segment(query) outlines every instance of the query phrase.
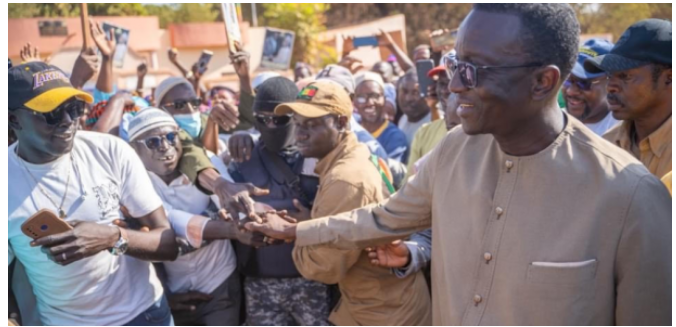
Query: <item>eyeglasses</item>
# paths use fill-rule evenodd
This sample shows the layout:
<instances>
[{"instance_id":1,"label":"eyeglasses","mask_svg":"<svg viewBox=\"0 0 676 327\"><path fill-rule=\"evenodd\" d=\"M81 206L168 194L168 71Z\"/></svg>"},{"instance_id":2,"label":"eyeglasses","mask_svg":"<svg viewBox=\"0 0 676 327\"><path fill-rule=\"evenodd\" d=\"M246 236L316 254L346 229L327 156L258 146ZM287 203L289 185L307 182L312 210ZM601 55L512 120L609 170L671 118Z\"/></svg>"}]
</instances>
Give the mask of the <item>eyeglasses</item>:
<instances>
[{"instance_id":1,"label":"eyeglasses","mask_svg":"<svg viewBox=\"0 0 676 327\"><path fill-rule=\"evenodd\" d=\"M177 100L172 103L165 104L164 107L172 107L177 110L181 111L185 109L190 105L194 108L198 108L201 104L201 99L197 98L193 98L195 99Z\"/></svg>"},{"instance_id":2,"label":"eyeglasses","mask_svg":"<svg viewBox=\"0 0 676 327\"><path fill-rule=\"evenodd\" d=\"M383 96L382 94L377 94L373 93L365 96L357 96L356 99L357 103L361 104L365 104L369 100L379 101L380 100L384 97Z\"/></svg>"},{"instance_id":3,"label":"eyeglasses","mask_svg":"<svg viewBox=\"0 0 676 327\"><path fill-rule=\"evenodd\" d=\"M448 55L444 57L444 64L448 77L452 80L455 74L458 73L461 81L466 88L470 89L475 88L478 83L478 70L483 69L504 69L521 68L538 67L543 65L539 63L532 63L523 65L511 66L477 66L470 63L458 61L455 56Z\"/></svg>"},{"instance_id":4,"label":"eyeglasses","mask_svg":"<svg viewBox=\"0 0 676 327\"><path fill-rule=\"evenodd\" d=\"M283 126L287 125L290 121L292 116L290 115L277 115L273 116L267 115L255 114L255 118L259 123L264 125L268 125L272 122L275 126Z\"/></svg>"},{"instance_id":5,"label":"eyeglasses","mask_svg":"<svg viewBox=\"0 0 676 327\"><path fill-rule=\"evenodd\" d=\"M161 147L164 139L166 139L168 143L172 146L176 145L178 137L178 132L170 132L164 135L152 136L147 138L143 140L138 140L135 142L143 144L150 150L155 150Z\"/></svg>"},{"instance_id":6,"label":"eyeglasses","mask_svg":"<svg viewBox=\"0 0 676 327\"><path fill-rule=\"evenodd\" d=\"M47 124L52 126L57 125L63 121L65 113L69 115L71 120L75 121L84 115L85 107L85 103L80 100L72 100L58 107L54 110L48 113L39 113L35 111L30 111L35 115L43 116Z\"/></svg>"},{"instance_id":7,"label":"eyeglasses","mask_svg":"<svg viewBox=\"0 0 676 327\"><path fill-rule=\"evenodd\" d=\"M593 85L601 82L601 80L586 80L578 79L574 80L568 79L562 84L566 88L570 88L573 84L577 86L578 88L579 89L583 91L587 91L591 90L592 86Z\"/></svg>"}]
</instances>

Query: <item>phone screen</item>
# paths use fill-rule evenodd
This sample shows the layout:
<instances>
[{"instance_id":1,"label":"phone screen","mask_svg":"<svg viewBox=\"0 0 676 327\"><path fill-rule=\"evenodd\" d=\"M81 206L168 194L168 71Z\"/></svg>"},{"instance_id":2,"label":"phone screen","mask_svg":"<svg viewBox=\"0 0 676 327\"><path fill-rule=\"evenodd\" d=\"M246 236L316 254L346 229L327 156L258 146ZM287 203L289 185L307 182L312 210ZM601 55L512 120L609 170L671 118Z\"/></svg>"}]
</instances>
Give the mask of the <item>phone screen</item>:
<instances>
[{"instance_id":1,"label":"phone screen","mask_svg":"<svg viewBox=\"0 0 676 327\"><path fill-rule=\"evenodd\" d=\"M203 73L207 70L208 64L213 55L213 53L209 51L205 50L206 51L203 51L198 62L200 75L201 74L205 74Z\"/></svg>"},{"instance_id":2,"label":"phone screen","mask_svg":"<svg viewBox=\"0 0 676 327\"><path fill-rule=\"evenodd\" d=\"M428 72L434 68L434 64L433 60L420 60L416 62L416 67L418 79L419 89L420 93L422 97L427 97L427 92L428 86L433 84L432 78L428 77Z\"/></svg>"},{"instance_id":3,"label":"phone screen","mask_svg":"<svg viewBox=\"0 0 676 327\"><path fill-rule=\"evenodd\" d=\"M378 46L378 41L376 36L369 36L367 37L356 37L353 39L353 43L355 48L367 46Z\"/></svg>"}]
</instances>

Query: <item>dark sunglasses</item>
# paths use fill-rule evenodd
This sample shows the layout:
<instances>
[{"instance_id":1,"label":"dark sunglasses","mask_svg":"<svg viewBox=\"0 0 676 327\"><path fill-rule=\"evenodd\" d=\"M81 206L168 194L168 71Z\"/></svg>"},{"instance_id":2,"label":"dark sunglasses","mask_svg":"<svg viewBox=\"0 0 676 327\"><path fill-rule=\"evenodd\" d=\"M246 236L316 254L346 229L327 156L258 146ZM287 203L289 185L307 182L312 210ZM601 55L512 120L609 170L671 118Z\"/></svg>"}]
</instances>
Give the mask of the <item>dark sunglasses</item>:
<instances>
[{"instance_id":1,"label":"dark sunglasses","mask_svg":"<svg viewBox=\"0 0 676 327\"><path fill-rule=\"evenodd\" d=\"M84 115L85 109L85 105L84 101L78 100L72 100L65 103L58 107L54 110L48 113L40 113L27 108L29 110L34 114L32 115L38 115L44 117L45 121L48 125L57 125L63 121L64 115L68 114L71 120L75 121Z\"/></svg>"},{"instance_id":2,"label":"dark sunglasses","mask_svg":"<svg viewBox=\"0 0 676 327\"><path fill-rule=\"evenodd\" d=\"M170 132L164 135L152 136L147 138L143 140L138 140L135 142L143 144L150 150L155 150L161 147L163 140L167 140L168 143L172 146L176 145L178 137L178 132Z\"/></svg>"},{"instance_id":3,"label":"dark sunglasses","mask_svg":"<svg viewBox=\"0 0 676 327\"><path fill-rule=\"evenodd\" d=\"M601 80L580 80L582 79L575 80L567 79L562 85L566 88L570 88L573 84L577 86L578 88L579 89L583 91L587 91L591 90L592 86L593 85L601 82Z\"/></svg>"},{"instance_id":4,"label":"dark sunglasses","mask_svg":"<svg viewBox=\"0 0 676 327\"><path fill-rule=\"evenodd\" d=\"M458 73L461 81L466 88L470 89L475 88L478 83L478 70L483 69L487 70L490 69L504 69L523 68L538 67L543 65L539 63L535 63L513 66L477 66L470 63L458 61L455 56L448 55L444 57L444 64L448 77L452 80L455 74Z\"/></svg>"},{"instance_id":5,"label":"dark sunglasses","mask_svg":"<svg viewBox=\"0 0 676 327\"><path fill-rule=\"evenodd\" d=\"M171 107L176 109L177 110L183 110L187 108L188 108L189 103L193 108L198 108L201 104L201 100L198 98L193 98L195 99L179 100L174 101L176 102L165 104L164 107Z\"/></svg>"},{"instance_id":6,"label":"dark sunglasses","mask_svg":"<svg viewBox=\"0 0 676 327\"><path fill-rule=\"evenodd\" d=\"M275 126L283 126L287 125L290 121L291 119L291 115L279 115L273 116L267 115L255 114L255 118L259 123L265 125L269 125L271 121Z\"/></svg>"}]
</instances>

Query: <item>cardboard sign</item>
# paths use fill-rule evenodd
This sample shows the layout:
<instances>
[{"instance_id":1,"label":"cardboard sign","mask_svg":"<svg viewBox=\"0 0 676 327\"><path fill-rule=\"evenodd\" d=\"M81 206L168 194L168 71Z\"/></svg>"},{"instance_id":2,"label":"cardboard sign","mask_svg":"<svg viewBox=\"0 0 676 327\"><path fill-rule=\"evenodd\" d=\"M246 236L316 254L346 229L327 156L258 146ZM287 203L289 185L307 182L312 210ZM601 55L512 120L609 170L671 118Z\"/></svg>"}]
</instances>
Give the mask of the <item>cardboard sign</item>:
<instances>
[{"instance_id":1,"label":"cardboard sign","mask_svg":"<svg viewBox=\"0 0 676 327\"><path fill-rule=\"evenodd\" d=\"M239 23L238 15L236 5L233 3L222 3L221 10L222 8L222 14L224 21L228 46L230 53L236 53L237 51L235 46L235 42L242 43L242 38Z\"/></svg>"},{"instance_id":2,"label":"cardboard sign","mask_svg":"<svg viewBox=\"0 0 676 327\"><path fill-rule=\"evenodd\" d=\"M291 31L270 28L266 28L265 38L264 39L262 59L260 65L262 68L266 68L278 70L285 70L289 69L290 64L293 52L293 47L295 39L295 33Z\"/></svg>"},{"instance_id":3,"label":"cardboard sign","mask_svg":"<svg viewBox=\"0 0 676 327\"><path fill-rule=\"evenodd\" d=\"M108 38L108 36L111 30L113 30L116 42L116 46L114 55L113 59L114 67L119 68L123 68L124 60L127 54L130 31L127 29L119 27L109 23L103 22L102 28Z\"/></svg>"}]
</instances>

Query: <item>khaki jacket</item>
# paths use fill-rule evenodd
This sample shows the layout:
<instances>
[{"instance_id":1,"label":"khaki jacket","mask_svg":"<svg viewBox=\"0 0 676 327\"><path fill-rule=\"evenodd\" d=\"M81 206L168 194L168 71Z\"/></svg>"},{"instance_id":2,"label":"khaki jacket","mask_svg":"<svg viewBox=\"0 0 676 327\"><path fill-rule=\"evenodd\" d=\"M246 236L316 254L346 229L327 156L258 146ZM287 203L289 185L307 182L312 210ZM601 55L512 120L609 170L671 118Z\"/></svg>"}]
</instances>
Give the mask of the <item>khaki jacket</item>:
<instances>
[{"instance_id":1,"label":"khaki jacket","mask_svg":"<svg viewBox=\"0 0 676 327\"><path fill-rule=\"evenodd\" d=\"M342 295L341 301L332 312L329 319L335 325L431 325L431 302L425 279L421 272L399 279L387 268L377 267L371 264L365 251L358 249L343 250L320 246L296 247L293 252L293 259L299 271L305 278L328 284L338 284ZM335 150L317 164L316 171L320 178L320 186L313 206L312 217L320 217L348 211L384 200L387 191L383 189L382 178L370 160L370 153L364 145L359 144L355 135L349 131Z\"/></svg>"},{"instance_id":2,"label":"khaki jacket","mask_svg":"<svg viewBox=\"0 0 676 327\"><path fill-rule=\"evenodd\" d=\"M645 139L639 142L638 146L633 142L632 131L633 121L625 121L621 124L619 124L604 134L604 138L630 153L647 167L650 172L659 178L663 177L672 170L672 124L671 117Z\"/></svg>"}]
</instances>

